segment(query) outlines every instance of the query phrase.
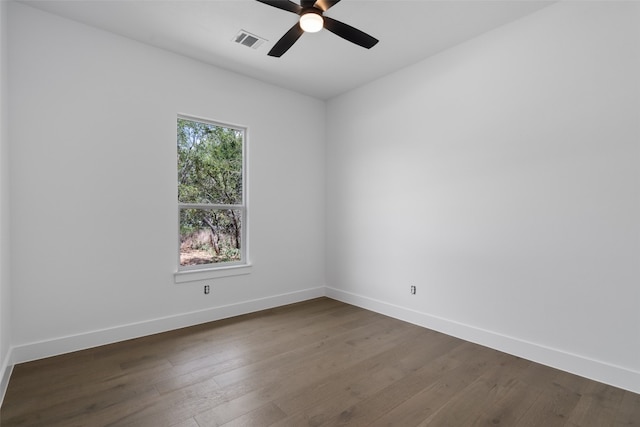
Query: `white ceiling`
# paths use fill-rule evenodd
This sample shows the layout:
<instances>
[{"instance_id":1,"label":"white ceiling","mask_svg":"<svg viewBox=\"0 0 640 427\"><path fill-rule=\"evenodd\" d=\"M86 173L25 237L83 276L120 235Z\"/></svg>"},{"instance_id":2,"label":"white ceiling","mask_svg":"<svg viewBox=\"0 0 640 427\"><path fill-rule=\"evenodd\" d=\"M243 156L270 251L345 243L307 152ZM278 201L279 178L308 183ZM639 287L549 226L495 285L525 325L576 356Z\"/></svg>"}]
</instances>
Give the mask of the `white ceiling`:
<instances>
[{"instance_id":1,"label":"white ceiling","mask_svg":"<svg viewBox=\"0 0 640 427\"><path fill-rule=\"evenodd\" d=\"M251 0L23 0L26 4L62 16L270 83L322 99L328 99L428 57L471 38L529 14L552 3L540 0L505 0L497 1L475 0L343 0L328 11L326 15L351 25L379 39L379 43L370 50L352 44L325 30L312 34L304 34L291 49L280 58L268 57L267 53L273 45L297 20L297 15ZM269 40L256 50L233 42L241 28Z\"/></svg>"}]
</instances>

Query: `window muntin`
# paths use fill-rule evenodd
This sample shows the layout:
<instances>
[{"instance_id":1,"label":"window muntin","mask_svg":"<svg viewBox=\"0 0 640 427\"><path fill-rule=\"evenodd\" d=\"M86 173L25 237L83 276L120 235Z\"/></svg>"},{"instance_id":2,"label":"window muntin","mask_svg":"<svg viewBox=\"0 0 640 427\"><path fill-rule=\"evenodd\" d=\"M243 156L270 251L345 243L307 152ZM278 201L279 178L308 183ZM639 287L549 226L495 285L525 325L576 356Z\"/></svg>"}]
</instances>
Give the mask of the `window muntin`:
<instances>
[{"instance_id":1,"label":"window muntin","mask_svg":"<svg viewBox=\"0 0 640 427\"><path fill-rule=\"evenodd\" d=\"M179 271L247 264L246 245L245 142L245 129L179 115L177 122L177 168L179 223Z\"/></svg>"}]
</instances>

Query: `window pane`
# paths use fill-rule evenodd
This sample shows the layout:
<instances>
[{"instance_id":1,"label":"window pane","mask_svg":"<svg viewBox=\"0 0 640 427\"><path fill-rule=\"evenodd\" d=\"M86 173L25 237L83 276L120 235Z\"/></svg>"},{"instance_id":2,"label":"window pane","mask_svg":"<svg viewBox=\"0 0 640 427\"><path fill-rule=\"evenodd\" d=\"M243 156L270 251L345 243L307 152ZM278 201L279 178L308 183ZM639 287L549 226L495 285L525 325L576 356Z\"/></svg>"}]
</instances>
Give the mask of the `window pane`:
<instances>
[{"instance_id":1,"label":"window pane","mask_svg":"<svg viewBox=\"0 0 640 427\"><path fill-rule=\"evenodd\" d=\"M241 261L241 255L242 211L238 209L180 209L180 266L211 264L226 262Z\"/></svg>"},{"instance_id":2,"label":"window pane","mask_svg":"<svg viewBox=\"0 0 640 427\"><path fill-rule=\"evenodd\" d=\"M196 203L238 205L242 204L242 186L243 134L241 130L178 118L177 131L178 169L178 198L181 203Z\"/></svg>"}]
</instances>

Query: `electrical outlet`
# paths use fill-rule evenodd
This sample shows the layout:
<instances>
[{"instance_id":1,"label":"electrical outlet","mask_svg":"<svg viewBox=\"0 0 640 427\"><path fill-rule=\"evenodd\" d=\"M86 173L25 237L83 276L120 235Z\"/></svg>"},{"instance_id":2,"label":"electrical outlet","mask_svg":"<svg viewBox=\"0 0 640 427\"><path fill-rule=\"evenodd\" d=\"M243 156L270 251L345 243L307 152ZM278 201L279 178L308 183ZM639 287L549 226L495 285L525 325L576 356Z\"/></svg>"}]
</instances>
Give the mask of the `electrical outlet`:
<instances>
[{"instance_id":1,"label":"electrical outlet","mask_svg":"<svg viewBox=\"0 0 640 427\"><path fill-rule=\"evenodd\" d=\"M416 293L416 286L414 285L413 284L410 288L410 293L413 295L417 294Z\"/></svg>"},{"instance_id":2,"label":"electrical outlet","mask_svg":"<svg viewBox=\"0 0 640 427\"><path fill-rule=\"evenodd\" d=\"M204 294L209 294L210 292L210 287L209 285L205 285L204 288Z\"/></svg>"}]
</instances>

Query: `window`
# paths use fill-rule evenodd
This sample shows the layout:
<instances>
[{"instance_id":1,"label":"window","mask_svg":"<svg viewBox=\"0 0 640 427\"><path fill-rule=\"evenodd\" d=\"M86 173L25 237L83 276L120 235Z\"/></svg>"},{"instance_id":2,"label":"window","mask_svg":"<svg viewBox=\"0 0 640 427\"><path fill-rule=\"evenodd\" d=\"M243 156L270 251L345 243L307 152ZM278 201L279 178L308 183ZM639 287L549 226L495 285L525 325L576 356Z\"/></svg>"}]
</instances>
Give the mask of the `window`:
<instances>
[{"instance_id":1,"label":"window","mask_svg":"<svg viewBox=\"0 0 640 427\"><path fill-rule=\"evenodd\" d=\"M177 120L177 168L179 223L179 264L178 273L223 267L247 265L246 238L246 226L245 155L245 129L184 116L179 116Z\"/></svg>"}]
</instances>

